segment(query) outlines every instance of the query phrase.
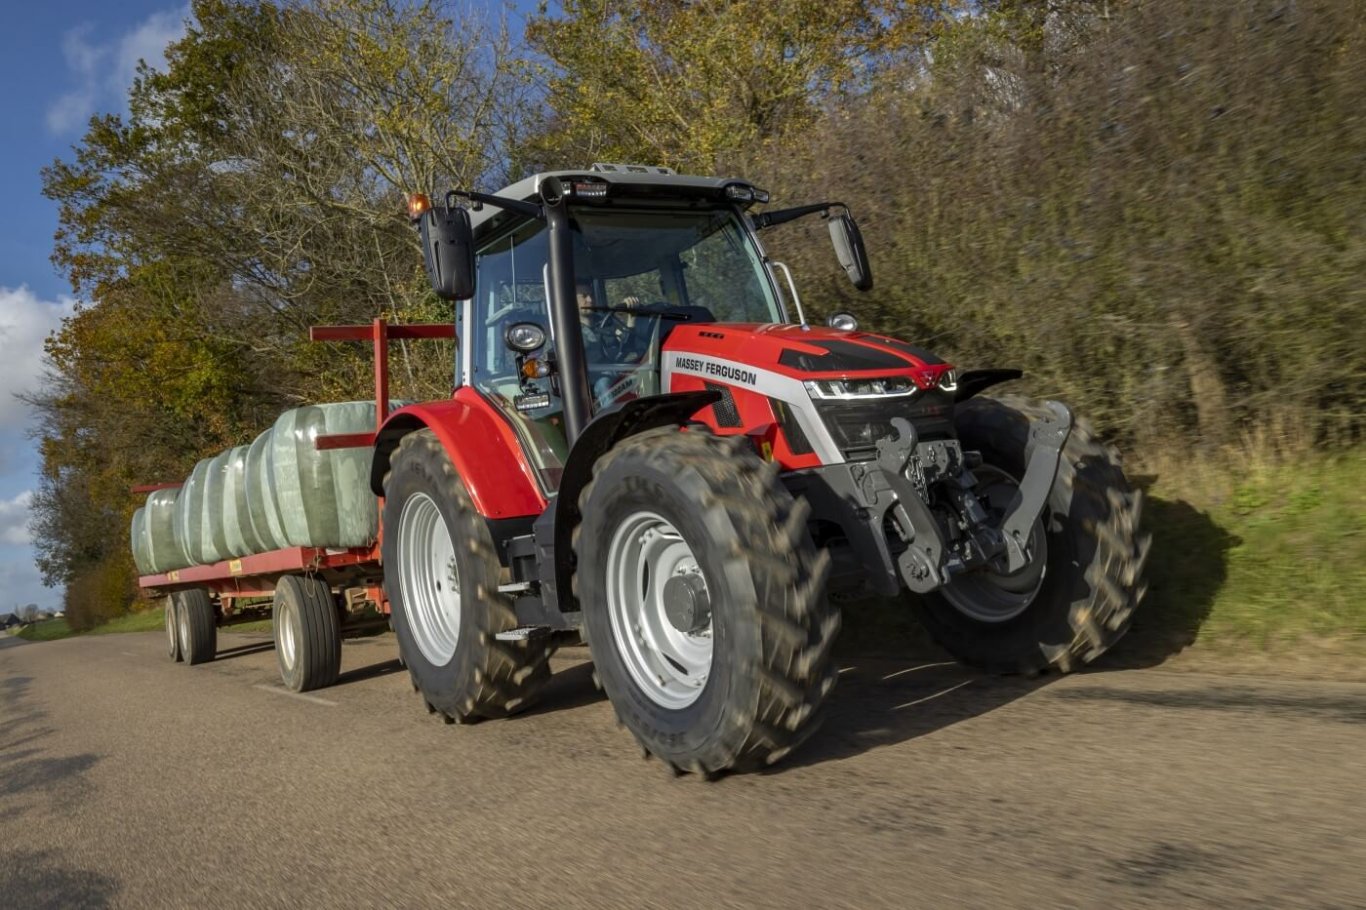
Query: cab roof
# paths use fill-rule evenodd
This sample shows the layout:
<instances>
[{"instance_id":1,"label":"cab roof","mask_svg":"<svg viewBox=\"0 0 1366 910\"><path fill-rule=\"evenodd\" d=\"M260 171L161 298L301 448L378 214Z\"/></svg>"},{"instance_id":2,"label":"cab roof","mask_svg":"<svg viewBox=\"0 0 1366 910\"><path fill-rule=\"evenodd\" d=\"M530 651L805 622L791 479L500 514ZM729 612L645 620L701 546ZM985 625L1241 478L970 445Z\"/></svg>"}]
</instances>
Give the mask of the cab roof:
<instances>
[{"instance_id":1,"label":"cab roof","mask_svg":"<svg viewBox=\"0 0 1366 910\"><path fill-rule=\"evenodd\" d=\"M734 177L710 177L676 174L668 169L631 165L595 165L581 170L561 170L538 173L518 181L498 191L496 195L518 200L539 202L541 183L548 178L555 177L565 181L572 180L609 184L612 197L653 198L685 198L710 199L747 208L754 200L743 201L727 198L726 187L733 185L755 188L749 181ZM497 223L505 226L511 219L508 212L487 204L470 213L472 226L477 234Z\"/></svg>"}]
</instances>

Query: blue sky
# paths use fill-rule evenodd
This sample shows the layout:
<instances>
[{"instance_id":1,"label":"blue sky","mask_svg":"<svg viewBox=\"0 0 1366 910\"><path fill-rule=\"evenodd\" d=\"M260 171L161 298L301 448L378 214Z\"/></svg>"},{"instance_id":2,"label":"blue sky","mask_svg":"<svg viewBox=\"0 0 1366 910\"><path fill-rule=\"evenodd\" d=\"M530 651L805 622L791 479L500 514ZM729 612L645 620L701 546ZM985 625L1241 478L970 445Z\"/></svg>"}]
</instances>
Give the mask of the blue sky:
<instances>
[{"instance_id":1,"label":"blue sky","mask_svg":"<svg viewBox=\"0 0 1366 910\"><path fill-rule=\"evenodd\" d=\"M69 285L48 262L57 219L54 206L41 196L40 169L57 157L69 155L91 113L120 109L139 57L160 63L162 47L180 34L187 7L181 4L124 0L117 4L77 0L65 3L7 3L0 32L0 78L7 135L0 144L0 199L4 200L4 217L0 219L0 365L0 516L0 613L33 601L44 607L57 607L61 592L43 588L34 563L27 529L28 499L35 486L38 461L34 441L28 438L32 415L14 396L37 385L42 371L42 340L74 306Z\"/></svg>"},{"instance_id":2,"label":"blue sky","mask_svg":"<svg viewBox=\"0 0 1366 910\"><path fill-rule=\"evenodd\" d=\"M0 102L6 132L0 144L0 199L4 200L0 228L0 428L0 614L28 602L56 608L61 592L43 588L34 563L27 529L28 499L36 484L37 460L34 441L27 437L32 417L14 395L36 387L42 372L42 341L75 306L68 283L48 262L56 223L56 208L41 196L40 169L58 157L68 157L93 112L121 111L139 58L160 65L164 46L182 33L188 4L150 0L68 0L64 3L8 2L0 17ZM520 0L515 5L519 12L535 8L535 0Z\"/></svg>"}]
</instances>

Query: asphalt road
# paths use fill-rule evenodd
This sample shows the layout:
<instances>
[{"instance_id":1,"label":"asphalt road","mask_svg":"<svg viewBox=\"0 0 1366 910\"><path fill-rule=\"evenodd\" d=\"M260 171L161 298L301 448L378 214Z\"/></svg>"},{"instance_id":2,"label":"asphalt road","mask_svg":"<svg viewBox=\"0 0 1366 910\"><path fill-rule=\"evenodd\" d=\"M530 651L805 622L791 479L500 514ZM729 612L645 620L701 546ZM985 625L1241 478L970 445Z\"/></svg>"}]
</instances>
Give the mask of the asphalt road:
<instances>
[{"instance_id":1,"label":"asphalt road","mask_svg":"<svg viewBox=\"0 0 1366 910\"><path fill-rule=\"evenodd\" d=\"M0 637L0 907L53 907L779 907L1006 908L1366 907L1366 686L1205 676L1156 670L1094 672L1041 681L991 679L943 664L848 661L825 729L773 772L707 782L668 776L658 763L642 761L593 686L582 653L562 652L550 690L534 714L468 727L447 727L426 714L395 660L392 637L347 642L342 683L304 698L279 690L273 652L261 636L222 636L219 660L193 669L167 662L157 632L28 644Z\"/></svg>"}]
</instances>

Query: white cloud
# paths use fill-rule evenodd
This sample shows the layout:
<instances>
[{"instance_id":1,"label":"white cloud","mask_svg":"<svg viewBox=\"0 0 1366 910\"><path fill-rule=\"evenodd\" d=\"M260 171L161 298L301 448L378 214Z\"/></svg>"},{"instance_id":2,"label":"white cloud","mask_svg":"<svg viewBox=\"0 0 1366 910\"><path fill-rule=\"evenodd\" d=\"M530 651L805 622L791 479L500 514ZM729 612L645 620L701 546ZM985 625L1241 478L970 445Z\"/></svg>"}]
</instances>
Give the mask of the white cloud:
<instances>
[{"instance_id":1,"label":"white cloud","mask_svg":"<svg viewBox=\"0 0 1366 910\"><path fill-rule=\"evenodd\" d=\"M28 527L29 509L32 498L32 491L25 491L8 500L0 499L0 544L19 545L27 545L32 541Z\"/></svg>"},{"instance_id":2,"label":"white cloud","mask_svg":"<svg viewBox=\"0 0 1366 910\"><path fill-rule=\"evenodd\" d=\"M14 289L0 287L0 427L11 428L26 420L29 410L16 396L21 393L35 391L39 385L44 363L44 342L49 333L59 326L62 319L74 312L75 300L65 297L57 301L42 301L25 286Z\"/></svg>"},{"instance_id":3,"label":"white cloud","mask_svg":"<svg viewBox=\"0 0 1366 910\"><path fill-rule=\"evenodd\" d=\"M63 36L62 49L73 87L61 94L46 110L46 124L51 132L61 134L77 131L99 108L122 109L140 60L145 60L156 68L164 64L167 45L183 36L190 9L186 6L154 13L127 31L103 41L91 40L92 26L88 23L78 25Z\"/></svg>"}]
</instances>

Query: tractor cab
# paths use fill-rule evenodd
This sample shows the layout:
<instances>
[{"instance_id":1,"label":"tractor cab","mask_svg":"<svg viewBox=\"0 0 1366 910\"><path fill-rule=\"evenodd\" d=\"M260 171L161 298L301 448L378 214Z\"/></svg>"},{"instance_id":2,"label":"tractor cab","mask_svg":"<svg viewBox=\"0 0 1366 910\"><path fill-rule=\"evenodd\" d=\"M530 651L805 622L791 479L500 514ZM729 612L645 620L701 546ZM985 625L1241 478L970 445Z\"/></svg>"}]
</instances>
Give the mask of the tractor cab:
<instances>
[{"instance_id":1,"label":"tractor cab","mask_svg":"<svg viewBox=\"0 0 1366 910\"><path fill-rule=\"evenodd\" d=\"M565 380L567 363L581 361L588 391L586 411L590 419L607 408L661 393L661 347L676 326L715 322L765 324L787 322L784 307L744 209L755 191L726 191L737 183L654 173L611 182L601 178L579 184L582 174L540 175L505 189L496 199L526 202L542 212L474 200L469 212L473 255L473 293L457 306L458 334L462 342L457 384L476 388L517 428L544 490L554 492L571 444L565 402L576 384ZM540 205L542 184L553 180L577 195L564 207L563 227L572 294L555 308L557 280L551 251L555 230Z\"/></svg>"}]
</instances>

